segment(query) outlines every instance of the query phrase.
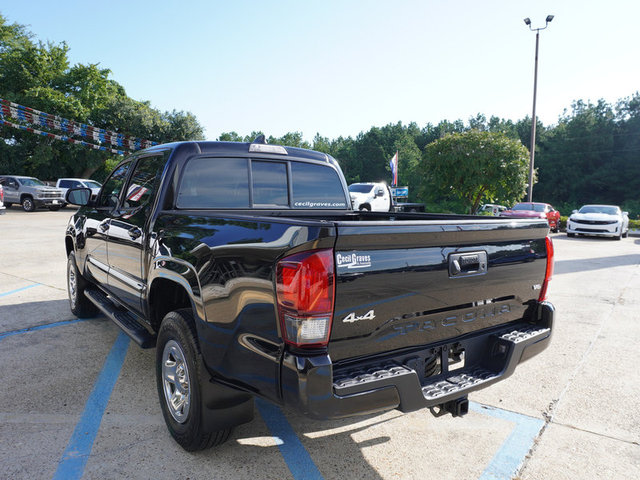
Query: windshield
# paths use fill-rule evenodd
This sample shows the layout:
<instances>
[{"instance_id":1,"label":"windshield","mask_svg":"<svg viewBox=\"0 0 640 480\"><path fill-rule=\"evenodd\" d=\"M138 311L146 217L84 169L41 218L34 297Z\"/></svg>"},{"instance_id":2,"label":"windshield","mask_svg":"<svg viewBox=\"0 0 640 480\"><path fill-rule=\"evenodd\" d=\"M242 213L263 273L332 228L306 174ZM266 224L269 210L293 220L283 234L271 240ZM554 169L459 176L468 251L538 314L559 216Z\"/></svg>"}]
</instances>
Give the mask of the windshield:
<instances>
[{"instance_id":1,"label":"windshield","mask_svg":"<svg viewBox=\"0 0 640 480\"><path fill-rule=\"evenodd\" d=\"M353 184L349 186L349 191L353 193L367 193L371 192L374 187L374 185L366 184Z\"/></svg>"},{"instance_id":2,"label":"windshield","mask_svg":"<svg viewBox=\"0 0 640 480\"><path fill-rule=\"evenodd\" d=\"M612 206L591 206L587 205L582 207L579 211L579 213L597 213L611 215L616 215L620 213L618 207Z\"/></svg>"},{"instance_id":3,"label":"windshield","mask_svg":"<svg viewBox=\"0 0 640 480\"><path fill-rule=\"evenodd\" d=\"M544 212L544 206L543 204L521 203L515 205L512 210L526 210L530 211L532 210L538 212Z\"/></svg>"},{"instance_id":4,"label":"windshield","mask_svg":"<svg viewBox=\"0 0 640 480\"><path fill-rule=\"evenodd\" d=\"M97 182L90 180L85 180L83 183L89 188L101 188L101 184L100 184Z\"/></svg>"},{"instance_id":5,"label":"windshield","mask_svg":"<svg viewBox=\"0 0 640 480\"><path fill-rule=\"evenodd\" d=\"M20 183L25 186L46 186L46 184L39 180L35 178L23 178L19 179Z\"/></svg>"}]
</instances>

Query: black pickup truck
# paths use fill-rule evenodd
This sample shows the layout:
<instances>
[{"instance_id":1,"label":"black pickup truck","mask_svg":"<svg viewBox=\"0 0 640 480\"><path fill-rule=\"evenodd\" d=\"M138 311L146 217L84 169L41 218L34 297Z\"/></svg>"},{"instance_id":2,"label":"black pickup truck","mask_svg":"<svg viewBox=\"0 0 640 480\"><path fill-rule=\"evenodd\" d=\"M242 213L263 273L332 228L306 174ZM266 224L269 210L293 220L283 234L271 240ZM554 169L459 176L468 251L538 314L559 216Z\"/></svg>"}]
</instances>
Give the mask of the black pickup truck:
<instances>
[{"instance_id":1,"label":"black pickup truck","mask_svg":"<svg viewBox=\"0 0 640 480\"><path fill-rule=\"evenodd\" d=\"M233 426L252 420L255 395L321 420L395 409L406 412L428 407L434 415L467 413L467 394L508 377L519 363L542 351L550 342L555 308L544 299L553 268L553 249L546 220L507 219L443 214L358 212L351 210L346 182L335 159L320 152L268 144L258 138L253 143L185 142L157 146L136 153L119 164L94 201L88 188L67 191L67 202L83 206L70 218L65 237L70 304L73 314L84 318L103 312L143 348L156 347L156 378L160 403L170 434L187 450L203 449L226 441Z\"/></svg>"}]
</instances>

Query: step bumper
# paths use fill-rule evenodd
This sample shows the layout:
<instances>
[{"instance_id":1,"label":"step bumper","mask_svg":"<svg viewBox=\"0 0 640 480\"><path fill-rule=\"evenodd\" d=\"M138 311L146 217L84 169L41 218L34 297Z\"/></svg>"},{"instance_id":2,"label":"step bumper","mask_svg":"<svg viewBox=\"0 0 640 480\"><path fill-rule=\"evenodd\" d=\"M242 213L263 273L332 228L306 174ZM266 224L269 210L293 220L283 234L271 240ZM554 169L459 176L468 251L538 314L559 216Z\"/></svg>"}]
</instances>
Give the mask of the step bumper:
<instances>
[{"instance_id":1,"label":"step bumper","mask_svg":"<svg viewBox=\"0 0 640 480\"><path fill-rule=\"evenodd\" d=\"M284 404L296 407L304 414L314 418L325 419L339 418L393 409L408 412L428 407L437 407L504 379L513 373L518 364L538 354L550 344L555 313L553 306L546 301L539 305L539 322L535 325L514 323L487 331L477 332L472 336L444 344L427 346L425 350L442 356L442 361L452 345L469 353L465 366L452 371L442 366L437 374L424 377L425 365L424 357L417 356L408 361L400 355L383 361L349 368L335 369L328 356L301 357L285 353L282 374L282 387Z\"/></svg>"}]
</instances>

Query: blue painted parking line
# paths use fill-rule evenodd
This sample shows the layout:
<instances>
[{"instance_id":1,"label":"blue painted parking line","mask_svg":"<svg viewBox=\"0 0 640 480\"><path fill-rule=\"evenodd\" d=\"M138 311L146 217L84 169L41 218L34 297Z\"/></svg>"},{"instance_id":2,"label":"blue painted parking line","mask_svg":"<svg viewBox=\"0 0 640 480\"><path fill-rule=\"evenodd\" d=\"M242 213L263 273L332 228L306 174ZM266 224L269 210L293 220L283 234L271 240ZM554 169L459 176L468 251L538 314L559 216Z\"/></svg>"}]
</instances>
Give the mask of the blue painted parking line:
<instances>
[{"instance_id":1,"label":"blue painted parking line","mask_svg":"<svg viewBox=\"0 0 640 480\"><path fill-rule=\"evenodd\" d=\"M37 283L30 285L3 293L0 293L0 298L14 294L40 285L42 285L38 283Z\"/></svg>"},{"instance_id":2,"label":"blue painted parking line","mask_svg":"<svg viewBox=\"0 0 640 480\"><path fill-rule=\"evenodd\" d=\"M322 480L323 477L302 443L282 412L280 408L262 399L256 399L256 404L259 412L273 436L277 441L279 449L289 469L295 480Z\"/></svg>"},{"instance_id":3,"label":"blue painted parking line","mask_svg":"<svg viewBox=\"0 0 640 480\"><path fill-rule=\"evenodd\" d=\"M479 480L507 480L515 476L533 445L536 438L545 424L544 420L492 407L470 402L470 407L473 411L496 418L514 423L514 428L479 478Z\"/></svg>"},{"instance_id":4,"label":"blue painted parking line","mask_svg":"<svg viewBox=\"0 0 640 480\"><path fill-rule=\"evenodd\" d=\"M0 333L0 339L11 336L39 330L46 329L59 326L72 324L84 321L84 319L75 319L73 320L63 321L42 325L30 327L18 330Z\"/></svg>"},{"instance_id":5,"label":"blue painted parking line","mask_svg":"<svg viewBox=\"0 0 640 480\"><path fill-rule=\"evenodd\" d=\"M82 477L86 463L89 457L102 420L103 415L116 382L119 376L130 342L129 338L124 332L120 332L108 356L91 393L86 403L84 411L58 464L53 480L76 480Z\"/></svg>"}]
</instances>

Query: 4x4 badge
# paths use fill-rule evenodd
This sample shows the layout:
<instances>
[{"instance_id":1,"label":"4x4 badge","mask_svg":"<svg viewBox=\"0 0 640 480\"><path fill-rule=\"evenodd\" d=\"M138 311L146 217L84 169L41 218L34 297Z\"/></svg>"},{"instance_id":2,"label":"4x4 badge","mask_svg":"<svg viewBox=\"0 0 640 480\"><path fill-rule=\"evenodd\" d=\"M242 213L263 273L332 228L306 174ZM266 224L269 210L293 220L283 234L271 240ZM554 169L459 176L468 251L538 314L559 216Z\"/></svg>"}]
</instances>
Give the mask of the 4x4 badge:
<instances>
[{"instance_id":1,"label":"4x4 badge","mask_svg":"<svg viewBox=\"0 0 640 480\"><path fill-rule=\"evenodd\" d=\"M356 316L354 311L351 313L346 317L343 320L344 323L353 323L362 320L373 320L375 317L374 310L371 310L364 315L360 316Z\"/></svg>"}]
</instances>

